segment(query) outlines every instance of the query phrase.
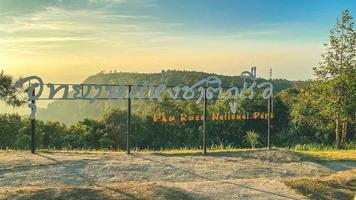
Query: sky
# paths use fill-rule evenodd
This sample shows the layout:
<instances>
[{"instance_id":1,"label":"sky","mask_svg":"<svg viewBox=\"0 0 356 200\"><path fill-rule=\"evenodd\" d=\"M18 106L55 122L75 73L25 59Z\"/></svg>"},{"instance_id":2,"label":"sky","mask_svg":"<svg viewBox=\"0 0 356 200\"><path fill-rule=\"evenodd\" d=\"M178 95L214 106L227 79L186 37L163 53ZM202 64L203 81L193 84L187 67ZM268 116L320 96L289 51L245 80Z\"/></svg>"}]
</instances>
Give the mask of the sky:
<instances>
[{"instance_id":1,"label":"sky","mask_svg":"<svg viewBox=\"0 0 356 200\"><path fill-rule=\"evenodd\" d=\"M41 76L45 82L80 83L87 77L103 70L110 72L111 70L137 72L159 72L163 69L195 70L227 75L237 75L253 66L257 66L258 76L267 77L269 68L273 68L273 77L294 80L305 80L313 77L312 68L318 65L324 48L322 44L328 41L329 32L344 9L348 9L354 17L356 10L356 1L348 0L205 0L25 0L0 0L0 70L15 77L31 75Z\"/></svg>"}]
</instances>

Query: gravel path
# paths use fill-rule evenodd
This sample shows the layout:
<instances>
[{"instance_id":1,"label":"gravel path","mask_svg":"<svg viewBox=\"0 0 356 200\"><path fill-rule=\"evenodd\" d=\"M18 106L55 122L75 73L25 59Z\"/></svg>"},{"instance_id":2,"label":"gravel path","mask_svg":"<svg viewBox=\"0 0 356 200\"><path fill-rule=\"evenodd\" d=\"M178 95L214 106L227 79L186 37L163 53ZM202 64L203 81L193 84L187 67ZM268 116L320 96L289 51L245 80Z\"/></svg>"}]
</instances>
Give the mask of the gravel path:
<instances>
[{"instance_id":1,"label":"gravel path","mask_svg":"<svg viewBox=\"0 0 356 200\"><path fill-rule=\"evenodd\" d=\"M229 153L211 153L207 155L195 154L134 154L130 155L100 154L71 154L57 153L53 154L41 153L35 155L25 152L0 152L0 187L13 188L18 188L32 186L67 186L72 187L93 185L98 186L109 186L114 184L153 183L167 187L178 188L187 192L197 199L304 199L304 198L287 187L282 182L284 178L318 176L332 173L338 170L356 167L356 163L338 163L322 164L305 161L298 156L286 150L252 150L248 151Z\"/></svg>"}]
</instances>

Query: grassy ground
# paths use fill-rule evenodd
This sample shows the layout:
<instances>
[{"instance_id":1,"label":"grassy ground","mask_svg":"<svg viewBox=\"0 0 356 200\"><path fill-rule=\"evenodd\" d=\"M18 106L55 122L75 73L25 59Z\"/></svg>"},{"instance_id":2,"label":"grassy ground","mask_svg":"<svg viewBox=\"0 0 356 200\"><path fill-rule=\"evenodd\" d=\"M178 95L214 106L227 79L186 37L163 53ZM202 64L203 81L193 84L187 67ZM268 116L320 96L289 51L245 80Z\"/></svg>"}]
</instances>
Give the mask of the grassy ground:
<instances>
[{"instance_id":1,"label":"grassy ground","mask_svg":"<svg viewBox=\"0 0 356 200\"><path fill-rule=\"evenodd\" d=\"M309 158L310 158L322 161L356 161L356 150L327 150L325 151L295 151L295 152L303 155Z\"/></svg>"},{"instance_id":2,"label":"grassy ground","mask_svg":"<svg viewBox=\"0 0 356 200\"><path fill-rule=\"evenodd\" d=\"M312 199L348 199L352 200L352 199L356 198L356 169L352 170L349 170L336 173L328 176L315 178L298 178L285 181L286 185L287 185L296 190L300 193Z\"/></svg>"},{"instance_id":3,"label":"grassy ground","mask_svg":"<svg viewBox=\"0 0 356 200\"><path fill-rule=\"evenodd\" d=\"M285 181L286 184L295 190L311 199L356 199L356 169L341 171L331 175L321 177L295 178ZM322 151L314 150L309 151L294 151L305 159L324 164L335 161L356 162L356 150L326 150Z\"/></svg>"}]
</instances>

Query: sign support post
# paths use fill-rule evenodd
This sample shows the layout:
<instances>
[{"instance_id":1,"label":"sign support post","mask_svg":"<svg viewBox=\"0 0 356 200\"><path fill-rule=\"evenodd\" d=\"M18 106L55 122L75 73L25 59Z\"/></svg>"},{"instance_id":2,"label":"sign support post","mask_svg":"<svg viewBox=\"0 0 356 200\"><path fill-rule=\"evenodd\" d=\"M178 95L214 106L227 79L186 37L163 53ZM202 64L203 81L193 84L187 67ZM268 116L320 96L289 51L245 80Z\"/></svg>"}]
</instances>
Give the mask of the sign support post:
<instances>
[{"instance_id":1,"label":"sign support post","mask_svg":"<svg viewBox=\"0 0 356 200\"><path fill-rule=\"evenodd\" d=\"M36 150L35 141L35 120L34 115L32 119L31 117L31 153L34 154L35 154L35 148ZM31 102L34 106L35 103L35 100L31 100ZM32 95L35 95L35 89L33 89ZM30 108L33 109L35 108Z\"/></svg>"},{"instance_id":2,"label":"sign support post","mask_svg":"<svg viewBox=\"0 0 356 200\"><path fill-rule=\"evenodd\" d=\"M203 129L203 154L206 154L207 153L206 140L206 135L207 129L206 131L207 117L207 104L206 89L204 91L204 114Z\"/></svg>"},{"instance_id":3,"label":"sign support post","mask_svg":"<svg viewBox=\"0 0 356 200\"><path fill-rule=\"evenodd\" d=\"M269 99L268 97L268 149L271 149L270 144L270 137L271 121L270 123L271 119L271 115L272 117L271 110L271 102L273 97L273 93ZM269 78L271 82L272 76L272 70L270 67L270 76Z\"/></svg>"},{"instance_id":4,"label":"sign support post","mask_svg":"<svg viewBox=\"0 0 356 200\"><path fill-rule=\"evenodd\" d=\"M271 103L271 99L268 99L268 120L267 118L268 122L268 149L270 149L270 128L271 122L270 124L271 113L270 109Z\"/></svg>"},{"instance_id":5,"label":"sign support post","mask_svg":"<svg viewBox=\"0 0 356 200\"><path fill-rule=\"evenodd\" d=\"M131 85L129 85L128 88L128 103L127 120L127 134L126 139L127 145L126 143L127 150L127 154L130 154L130 143L131 127L131 100L130 96L131 90Z\"/></svg>"}]
</instances>

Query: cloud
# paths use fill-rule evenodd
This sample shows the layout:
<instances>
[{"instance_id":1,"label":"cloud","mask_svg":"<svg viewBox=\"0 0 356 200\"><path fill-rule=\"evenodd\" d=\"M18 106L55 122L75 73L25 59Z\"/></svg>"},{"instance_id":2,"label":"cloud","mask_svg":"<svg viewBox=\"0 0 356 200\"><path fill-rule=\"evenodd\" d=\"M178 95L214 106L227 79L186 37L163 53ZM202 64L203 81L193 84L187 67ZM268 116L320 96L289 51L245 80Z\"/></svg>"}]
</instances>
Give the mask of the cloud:
<instances>
[{"instance_id":1,"label":"cloud","mask_svg":"<svg viewBox=\"0 0 356 200\"><path fill-rule=\"evenodd\" d=\"M142 31L147 30L155 26L167 26L172 27L181 26L184 24L178 23L166 23L160 22L157 18L146 15L134 15L122 14L111 11L103 10L98 10L78 9L72 10L55 7L49 7L42 11L33 13L22 16L13 16L9 17L0 24L0 31L4 33L9 33L38 31L56 33L63 33L72 32L76 33L80 32L85 33L89 31L100 33L101 32L113 32L120 33L120 31Z\"/></svg>"},{"instance_id":2,"label":"cloud","mask_svg":"<svg viewBox=\"0 0 356 200\"><path fill-rule=\"evenodd\" d=\"M88 0L90 4L91 2L92 4L95 3L120 3L127 2L127 0Z\"/></svg>"},{"instance_id":3,"label":"cloud","mask_svg":"<svg viewBox=\"0 0 356 200\"><path fill-rule=\"evenodd\" d=\"M104 49L110 52L110 48L123 49L133 51L136 49L149 48L159 43L175 42L180 41L182 37L175 34L172 30L181 28L185 24L173 22L162 22L161 19L148 15L130 13L118 10L99 8L95 9L58 7L51 6L43 9L32 12L19 15L7 16L0 21L0 43L3 47L2 52L14 53L20 53L44 55L49 53L49 50L62 50L63 53L75 52L75 48L86 48L86 52L92 49ZM117 1L109 0L113 3L128 3L123 0ZM91 3L99 3L99 0L94 0L96 1ZM100 0L101 3L108 0Z\"/></svg>"},{"instance_id":4,"label":"cloud","mask_svg":"<svg viewBox=\"0 0 356 200\"><path fill-rule=\"evenodd\" d=\"M95 5L97 4L106 5L104 4L109 5L115 4L114 5L120 4L133 5L141 7L157 7L158 5L157 1L155 0L88 0L90 6L91 5Z\"/></svg>"},{"instance_id":5,"label":"cloud","mask_svg":"<svg viewBox=\"0 0 356 200\"><path fill-rule=\"evenodd\" d=\"M0 39L0 44L11 43L35 43L40 42L38 43L45 42L56 42L75 41L87 41L92 40L95 38L83 37L21 37L23 38L11 39Z\"/></svg>"}]
</instances>

